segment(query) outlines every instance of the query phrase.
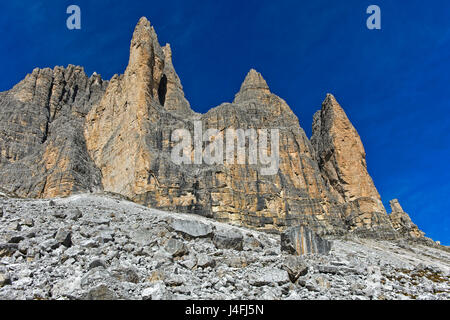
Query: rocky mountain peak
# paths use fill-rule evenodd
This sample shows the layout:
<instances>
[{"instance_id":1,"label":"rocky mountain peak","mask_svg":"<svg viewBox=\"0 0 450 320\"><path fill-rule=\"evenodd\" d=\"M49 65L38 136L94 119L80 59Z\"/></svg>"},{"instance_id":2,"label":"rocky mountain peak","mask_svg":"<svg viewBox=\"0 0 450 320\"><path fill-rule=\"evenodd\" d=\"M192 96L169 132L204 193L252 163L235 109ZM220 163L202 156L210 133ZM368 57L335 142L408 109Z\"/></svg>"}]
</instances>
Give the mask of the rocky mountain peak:
<instances>
[{"instance_id":1,"label":"rocky mountain peak","mask_svg":"<svg viewBox=\"0 0 450 320\"><path fill-rule=\"evenodd\" d=\"M329 179L333 187L345 201L352 201L362 197L369 197L379 200L379 211L384 211L379 194L367 170L366 157L365 151L359 135L348 118L345 112L332 94L327 94L320 111L315 114L313 125L313 133L311 141L316 151L321 169Z\"/></svg>"},{"instance_id":2,"label":"rocky mountain peak","mask_svg":"<svg viewBox=\"0 0 450 320\"><path fill-rule=\"evenodd\" d=\"M125 86L132 86L136 90L130 90L131 95L128 97L131 101L143 103L149 97L158 97L158 89L163 75L164 61L165 59L163 51L160 45L155 30L144 16L139 21L134 31L130 46L130 51L129 62L125 74Z\"/></svg>"},{"instance_id":3,"label":"rocky mountain peak","mask_svg":"<svg viewBox=\"0 0 450 320\"><path fill-rule=\"evenodd\" d=\"M235 103L239 103L245 101L253 99L262 99L267 98L267 96L271 94L269 87L264 79L261 74L254 69L251 69L246 76L241 86L240 91L236 95L234 101Z\"/></svg>"}]
</instances>

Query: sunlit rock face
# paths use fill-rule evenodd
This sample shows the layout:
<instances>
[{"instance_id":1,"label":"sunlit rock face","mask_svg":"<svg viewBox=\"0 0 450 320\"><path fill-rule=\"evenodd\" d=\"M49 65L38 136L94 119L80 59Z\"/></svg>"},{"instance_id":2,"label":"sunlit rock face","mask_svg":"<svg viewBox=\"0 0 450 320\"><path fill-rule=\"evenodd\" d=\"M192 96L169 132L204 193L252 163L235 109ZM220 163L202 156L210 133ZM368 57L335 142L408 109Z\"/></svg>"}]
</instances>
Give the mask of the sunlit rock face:
<instances>
[{"instance_id":1,"label":"sunlit rock face","mask_svg":"<svg viewBox=\"0 0 450 320\"><path fill-rule=\"evenodd\" d=\"M396 234L387 215L379 194L367 169L366 154L358 133L333 95L328 94L322 104L322 108L314 115L312 136L311 141L316 153L318 164L324 178L331 186L332 192L338 199L343 212L343 217L350 230L368 236L396 238Z\"/></svg>"},{"instance_id":2,"label":"sunlit rock face","mask_svg":"<svg viewBox=\"0 0 450 320\"><path fill-rule=\"evenodd\" d=\"M368 237L395 238L401 234L393 229L398 220L387 215L375 186L367 170L364 148L357 132L334 97L329 94L314 117L312 139L308 139L296 116L284 100L272 93L265 79L254 68L249 71L233 101L221 104L204 114L194 113L184 94L181 82L174 68L170 45L161 46L153 27L146 18L140 18L131 40L129 63L123 75L114 75L109 82L95 74L88 78L81 67L75 67L35 70L11 90L0 94L0 187L23 197L45 198L64 196L81 191L102 191L116 193L149 207L197 214L266 231L282 231L291 226L306 225L317 234L343 234L349 231ZM173 162L174 131L185 128L189 134L188 164ZM213 142L198 134L198 129L204 135L208 129L216 129L224 154L211 163L205 162L203 157ZM258 140L245 139L243 158L238 155L235 138L226 134L230 129L256 132ZM266 141L261 138L264 130L268 132ZM233 154L229 153L228 145L233 146ZM249 161L254 156L257 162Z\"/></svg>"}]
</instances>

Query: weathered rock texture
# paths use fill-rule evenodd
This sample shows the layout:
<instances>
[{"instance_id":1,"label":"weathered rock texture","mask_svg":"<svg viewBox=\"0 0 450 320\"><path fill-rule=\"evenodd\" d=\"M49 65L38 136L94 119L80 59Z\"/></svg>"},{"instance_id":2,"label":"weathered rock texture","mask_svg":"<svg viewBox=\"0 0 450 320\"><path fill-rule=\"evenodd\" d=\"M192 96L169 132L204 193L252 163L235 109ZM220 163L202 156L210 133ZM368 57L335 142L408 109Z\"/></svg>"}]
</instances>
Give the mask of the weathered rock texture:
<instances>
[{"instance_id":1,"label":"weathered rock texture","mask_svg":"<svg viewBox=\"0 0 450 320\"><path fill-rule=\"evenodd\" d=\"M333 194L337 197L343 211L343 217L351 230L368 236L372 235L391 238L395 238L395 233L382 203L381 198L367 170L366 155L361 139L342 108L332 94L328 94L322 105L322 109L314 115L313 130L311 141L315 149L319 166L325 180L329 181Z\"/></svg>"},{"instance_id":2,"label":"weathered rock texture","mask_svg":"<svg viewBox=\"0 0 450 320\"><path fill-rule=\"evenodd\" d=\"M199 214L219 220L267 231L282 231L291 226L306 225L320 235L327 234L341 234L351 231L365 236L389 238L400 236L393 226L387 214L367 169L364 149L358 134L333 96L328 95L314 119L312 141L307 138L297 118L285 101L272 93L263 77L253 69L248 73L232 103L224 103L204 114L195 113L185 98L180 80L172 63L172 53L169 44L161 48L154 29L146 18L141 18L135 29L131 42L129 63L123 75L116 75L108 82L95 75L88 78L80 67L74 67L36 70L11 90L0 94L0 185L7 192L13 192L20 196L45 198L68 195L75 192L99 190L120 194L134 201L154 208ZM201 121L203 132L213 127L223 133L227 129L279 129L279 171L274 175L261 175L262 164L238 164L219 161L215 164L175 164L170 157L174 143L170 138L175 129L187 129L194 135L194 121Z\"/></svg>"},{"instance_id":3,"label":"weathered rock texture","mask_svg":"<svg viewBox=\"0 0 450 320\"><path fill-rule=\"evenodd\" d=\"M404 212L398 200L396 199L390 201L390 205L392 211L389 217L395 230L399 232L401 235L412 238L423 238L424 234L412 221L408 214Z\"/></svg>"},{"instance_id":4,"label":"weathered rock texture","mask_svg":"<svg viewBox=\"0 0 450 320\"><path fill-rule=\"evenodd\" d=\"M297 226L288 229L281 234L281 250L286 251L289 253L298 255L313 254L328 254L331 249L331 242L323 239L306 226Z\"/></svg>"},{"instance_id":5,"label":"weathered rock texture","mask_svg":"<svg viewBox=\"0 0 450 320\"><path fill-rule=\"evenodd\" d=\"M100 172L91 160L86 149L86 143L82 133L84 122L84 118L94 103L98 101L102 96L107 84L97 75L87 77L82 68L70 65L66 68L58 67L52 69L36 69L12 89L0 95L0 169L1 185L9 191L25 197L53 197L59 195L67 195L79 190L101 189Z\"/></svg>"}]
</instances>

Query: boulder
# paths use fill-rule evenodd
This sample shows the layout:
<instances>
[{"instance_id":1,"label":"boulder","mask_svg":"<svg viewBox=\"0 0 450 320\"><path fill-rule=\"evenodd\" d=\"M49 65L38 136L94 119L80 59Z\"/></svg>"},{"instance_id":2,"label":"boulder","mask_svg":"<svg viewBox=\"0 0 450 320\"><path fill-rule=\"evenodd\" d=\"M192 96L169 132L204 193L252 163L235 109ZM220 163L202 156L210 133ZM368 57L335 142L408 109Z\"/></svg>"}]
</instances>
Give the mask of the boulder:
<instances>
[{"instance_id":1,"label":"boulder","mask_svg":"<svg viewBox=\"0 0 450 320\"><path fill-rule=\"evenodd\" d=\"M292 283L295 283L299 278L300 277L305 276L308 272L308 267L307 265L302 258L295 256L291 256L287 257L283 265L283 269L287 271L289 278Z\"/></svg>"},{"instance_id":2,"label":"boulder","mask_svg":"<svg viewBox=\"0 0 450 320\"><path fill-rule=\"evenodd\" d=\"M188 253L188 249L185 244L182 241L172 238L167 241L167 242L164 248L166 252L167 252L173 256L171 257L180 257Z\"/></svg>"},{"instance_id":3,"label":"boulder","mask_svg":"<svg viewBox=\"0 0 450 320\"><path fill-rule=\"evenodd\" d=\"M72 237L71 231L68 230L64 228L60 228L62 229L59 229L55 236L55 240L66 247L70 247L72 244L71 235Z\"/></svg>"},{"instance_id":4,"label":"boulder","mask_svg":"<svg viewBox=\"0 0 450 320\"><path fill-rule=\"evenodd\" d=\"M158 281L154 283L153 282L152 286L144 289L141 294L142 298L142 300L167 300L169 299L169 295L165 285L163 281Z\"/></svg>"}]
</instances>

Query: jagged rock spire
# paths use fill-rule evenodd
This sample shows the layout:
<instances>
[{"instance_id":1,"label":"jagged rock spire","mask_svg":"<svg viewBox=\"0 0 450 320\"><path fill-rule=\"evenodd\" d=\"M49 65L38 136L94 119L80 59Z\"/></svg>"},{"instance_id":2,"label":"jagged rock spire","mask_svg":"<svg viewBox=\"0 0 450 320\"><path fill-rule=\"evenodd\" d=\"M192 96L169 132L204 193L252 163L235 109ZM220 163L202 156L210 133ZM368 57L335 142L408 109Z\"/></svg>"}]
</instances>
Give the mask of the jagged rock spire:
<instances>
[{"instance_id":1,"label":"jagged rock spire","mask_svg":"<svg viewBox=\"0 0 450 320\"><path fill-rule=\"evenodd\" d=\"M270 90L265 80L260 73L255 70L256 69L251 69L246 76L244 81L241 86L240 91L236 95L234 101L235 103L239 103L245 101L253 99L262 99L267 98L267 96L271 94Z\"/></svg>"},{"instance_id":2,"label":"jagged rock spire","mask_svg":"<svg viewBox=\"0 0 450 320\"><path fill-rule=\"evenodd\" d=\"M131 102L135 102L144 103L149 95L154 98L158 98L158 93L159 85L163 75L164 63L164 54L159 42L155 31L146 18L142 16L135 28L131 42L129 62L125 74L125 82L136 89L131 91L134 95L130 95Z\"/></svg>"},{"instance_id":3,"label":"jagged rock spire","mask_svg":"<svg viewBox=\"0 0 450 320\"><path fill-rule=\"evenodd\" d=\"M394 199L390 201L390 205L392 212L404 212L404 211L399 202L398 199Z\"/></svg>"},{"instance_id":4,"label":"jagged rock spire","mask_svg":"<svg viewBox=\"0 0 450 320\"><path fill-rule=\"evenodd\" d=\"M392 211L389 217L395 230L405 237L414 238L424 238L425 233L420 230L412 221L410 217L403 209L397 199L390 200L391 211Z\"/></svg>"},{"instance_id":5,"label":"jagged rock spire","mask_svg":"<svg viewBox=\"0 0 450 320\"><path fill-rule=\"evenodd\" d=\"M161 106L162 104L166 110L182 115L192 114L193 112L184 94L182 85L180 80L174 68L172 61L172 52L170 44L166 44L162 49L165 57L164 64L163 77L161 82L160 82L158 94Z\"/></svg>"},{"instance_id":6,"label":"jagged rock spire","mask_svg":"<svg viewBox=\"0 0 450 320\"><path fill-rule=\"evenodd\" d=\"M353 201L363 197L374 199L376 203L372 209L379 212L385 212L380 196L367 170L365 151L359 135L353 126L342 108L332 94L327 94L320 111L315 114L313 125L313 133L311 141L315 149L321 170L329 180L333 188L337 191L344 201Z\"/></svg>"}]
</instances>

